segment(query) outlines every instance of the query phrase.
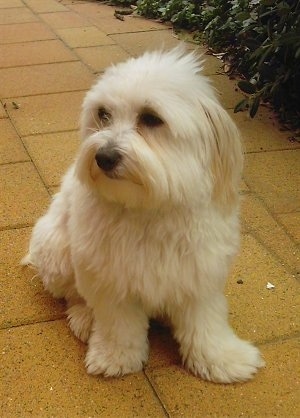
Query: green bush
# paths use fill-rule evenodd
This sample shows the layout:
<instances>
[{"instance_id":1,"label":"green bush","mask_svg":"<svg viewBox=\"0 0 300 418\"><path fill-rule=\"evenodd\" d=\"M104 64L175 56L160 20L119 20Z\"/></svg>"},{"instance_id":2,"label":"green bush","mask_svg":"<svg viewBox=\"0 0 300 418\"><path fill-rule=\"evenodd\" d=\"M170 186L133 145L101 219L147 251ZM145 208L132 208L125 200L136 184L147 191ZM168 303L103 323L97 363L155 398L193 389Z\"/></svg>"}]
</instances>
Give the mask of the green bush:
<instances>
[{"instance_id":1,"label":"green bush","mask_svg":"<svg viewBox=\"0 0 300 418\"><path fill-rule=\"evenodd\" d=\"M127 0L98 0L101 2L105 3L109 5L127 7L125 6L130 6L136 4L136 0L135 1Z\"/></svg>"},{"instance_id":2,"label":"green bush","mask_svg":"<svg viewBox=\"0 0 300 418\"><path fill-rule=\"evenodd\" d=\"M235 112L249 108L250 116L254 117L261 102L267 102L271 104L282 122L295 129L300 129L300 0L206 0L139 0L135 1L125 0L119 0L115 2L123 5L136 4L138 13L147 17L170 21L176 27L195 31L195 37L199 40L206 42L209 47L216 51L226 52L224 56L231 65L230 73L239 73L246 79L239 82L239 86L243 92L247 93L248 97L236 105Z\"/></svg>"},{"instance_id":3,"label":"green bush","mask_svg":"<svg viewBox=\"0 0 300 418\"><path fill-rule=\"evenodd\" d=\"M244 92L250 94L248 98L237 104L236 111L249 107L250 111L250 116L254 116L261 101L270 102L277 113L282 122L286 123L293 128L300 129L300 2L296 0L257 0L253 1L236 0L229 2L216 1L210 1L210 8L203 11L203 18L205 38L210 46L218 50L226 51L232 65L232 69L244 75L248 81L239 81L239 86ZM232 6L226 9L226 4Z\"/></svg>"},{"instance_id":4,"label":"green bush","mask_svg":"<svg viewBox=\"0 0 300 418\"><path fill-rule=\"evenodd\" d=\"M196 0L192 1L184 0L172 0L166 1L158 0L156 1L142 0L137 1L138 11L141 14L150 17L159 18L165 21L170 21L177 27L189 29L195 29L199 26L200 18L201 2Z\"/></svg>"}]
</instances>

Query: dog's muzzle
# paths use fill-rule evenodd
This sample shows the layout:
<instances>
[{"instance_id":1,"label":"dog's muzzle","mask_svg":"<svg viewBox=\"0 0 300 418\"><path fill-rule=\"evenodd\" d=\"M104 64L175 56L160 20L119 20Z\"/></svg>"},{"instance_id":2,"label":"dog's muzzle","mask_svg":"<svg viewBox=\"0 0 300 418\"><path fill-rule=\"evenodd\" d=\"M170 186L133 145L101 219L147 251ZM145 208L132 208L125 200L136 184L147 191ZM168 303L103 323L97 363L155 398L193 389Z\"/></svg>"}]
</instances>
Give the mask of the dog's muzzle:
<instances>
[{"instance_id":1,"label":"dog's muzzle","mask_svg":"<svg viewBox=\"0 0 300 418\"><path fill-rule=\"evenodd\" d=\"M115 148L111 147L105 147L103 148L99 148L97 152L96 151L95 159L98 166L106 173L112 172L117 166L120 162L122 158L122 156L120 152Z\"/></svg>"}]
</instances>

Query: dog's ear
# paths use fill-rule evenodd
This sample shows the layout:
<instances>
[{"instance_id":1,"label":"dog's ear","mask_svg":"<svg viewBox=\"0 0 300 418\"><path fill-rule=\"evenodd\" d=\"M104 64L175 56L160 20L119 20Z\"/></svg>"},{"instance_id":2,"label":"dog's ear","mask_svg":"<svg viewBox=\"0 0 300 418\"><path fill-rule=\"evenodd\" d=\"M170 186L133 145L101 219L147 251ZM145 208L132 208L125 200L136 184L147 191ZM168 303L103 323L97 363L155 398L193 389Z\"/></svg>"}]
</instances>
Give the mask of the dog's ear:
<instances>
[{"instance_id":1,"label":"dog's ear","mask_svg":"<svg viewBox=\"0 0 300 418\"><path fill-rule=\"evenodd\" d=\"M86 139L89 136L94 132L96 132L99 127L97 120L96 108L97 106L94 96L93 91L89 91L85 97L82 106L80 121L80 135L82 140Z\"/></svg>"},{"instance_id":2,"label":"dog's ear","mask_svg":"<svg viewBox=\"0 0 300 418\"><path fill-rule=\"evenodd\" d=\"M213 199L220 208L229 211L236 204L238 197L238 192L243 163L243 154L241 140L239 132L236 126L226 111L222 108L220 103L210 101L202 105L209 123L211 132L208 136L209 146L211 153L210 159L211 163L211 168L213 183Z\"/></svg>"}]
</instances>

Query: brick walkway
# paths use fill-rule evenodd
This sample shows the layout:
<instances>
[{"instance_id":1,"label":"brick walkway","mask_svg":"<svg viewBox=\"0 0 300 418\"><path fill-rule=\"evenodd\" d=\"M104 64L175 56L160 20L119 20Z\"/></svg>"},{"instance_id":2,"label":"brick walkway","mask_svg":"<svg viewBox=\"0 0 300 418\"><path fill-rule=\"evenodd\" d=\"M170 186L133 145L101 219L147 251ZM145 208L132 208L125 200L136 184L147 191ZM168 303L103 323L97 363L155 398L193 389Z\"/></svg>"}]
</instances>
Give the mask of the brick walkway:
<instances>
[{"instance_id":1,"label":"brick walkway","mask_svg":"<svg viewBox=\"0 0 300 418\"><path fill-rule=\"evenodd\" d=\"M106 379L87 376L83 364L85 347L71 335L65 320L63 303L52 299L44 292L38 278L32 278L32 271L21 269L18 264L26 249L32 226L48 205L51 195L57 190L60 177L73 159L78 143L77 125L82 98L97 74L108 65L159 45L172 46L179 42L169 28L156 22L130 17L121 22L113 16L113 8L96 2L69 0L0 0L0 240L0 329L1 352L0 375L0 417L161 417L165 416L176 417L238 417L292 417L300 416L299 369L299 281L300 264L299 247L300 236L299 187L299 144L288 141L289 133L280 131L266 109L261 109L257 118L251 122L245 113L233 115L232 109L241 95L237 90L235 83L220 73L219 60L208 55L205 70L219 90L223 104L233 116L244 136L246 156L242 194L243 243L241 252L227 286L231 323L241 337L254 341L262 349L267 365L250 383L224 386L205 382L190 375L181 367L176 345L167 330L156 325L150 331L151 358L144 372L118 379ZM276 286L272 291L266 288L268 281ZM241 278L244 284L236 283Z\"/></svg>"}]
</instances>

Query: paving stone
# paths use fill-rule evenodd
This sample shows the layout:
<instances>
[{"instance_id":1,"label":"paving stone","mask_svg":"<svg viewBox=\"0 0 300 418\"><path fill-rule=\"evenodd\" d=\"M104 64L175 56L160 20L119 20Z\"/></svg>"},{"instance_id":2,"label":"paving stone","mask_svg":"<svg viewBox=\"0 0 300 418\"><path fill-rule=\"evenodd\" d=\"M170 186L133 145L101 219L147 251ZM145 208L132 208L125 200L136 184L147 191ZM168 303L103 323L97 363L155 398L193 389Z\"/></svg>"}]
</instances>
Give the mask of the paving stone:
<instances>
[{"instance_id":1,"label":"paving stone","mask_svg":"<svg viewBox=\"0 0 300 418\"><path fill-rule=\"evenodd\" d=\"M39 13L52 12L63 11L67 11L69 10L60 3L60 2L53 0L42 1L40 0L24 0L25 4L31 8L34 12Z\"/></svg>"},{"instance_id":2,"label":"paving stone","mask_svg":"<svg viewBox=\"0 0 300 418\"><path fill-rule=\"evenodd\" d=\"M53 196L60 191L60 186L54 186L52 187L48 187L47 189L50 195Z\"/></svg>"},{"instance_id":3,"label":"paving stone","mask_svg":"<svg viewBox=\"0 0 300 418\"><path fill-rule=\"evenodd\" d=\"M82 61L86 64L95 72L99 72L103 71L108 67L113 64L123 61L127 60L130 56L122 48L117 45L108 45L110 46L105 46L85 48L77 48L76 51Z\"/></svg>"},{"instance_id":4,"label":"paving stone","mask_svg":"<svg viewBox=\"0 0 300 418\"><path fill-rule=\"evenodd\" d=\"M232 113L231 116L239 128L244 142L245 152L255 152L271 150L290 149L300 148L300 143L295 141L293 142L288 139L292 137L292 133L288 131L281 131L279 125L274 116L268 109L261 107L258 112L255 118L251 119L247 112Z\"/></svg>"},{"instance_id":5,"label":"paving stone","mask_svg":"<svg viewBox=\"0 0 300 418\"><path fill-rule=\"evenodd\" d=\"M81 15L91 18L95 18L95 16L98 18L102 18L111 17L114 15L115 7L103 4L99 4L99 2L77 2L69 1L68 4L68 8L72 10Z\"/></svg>"},{"instance_id":6,"label":"paving stone","mask_svg":"<svg viewBox=\"0 0 300 418\"><path fill-rule=\"evenodd\" d=\"M72 28L62 29L57 29L56 32L61 39L71 48L82 47L86 47L116 44L111 38L94 26L89 27Z\"/></svg>"},{"instance_id":7,"label":"paving stone","mask_svg":"<svg viewBox=\"0 0 300 418\"><path fill-rule=\"evenodd\" d=\"M292 336L300 331L300 324L299 309L300 303L299 284L295 277L255 238L251 234L243 235L242 246L240 256L236 259L234 267L226 286L226 294L228 298L231 324L240 337L258 343L284 337ZM276 287L270 290L266 287L269 281ZM237 280L242 280L244 284L238 284Z\"/></svg>"},{"instance_id":8,"label":"paving stone","mask_svg":"<svg viewBox=\"0 0 300 418\"><path fill-rule=\"evenodd\" d=\"M299 162L300 150L295 149L293 150L272 151L268 152L247 154L244 170L244 177L251 190L255 192L261 197L272 212L277 213L281 213L299 211L300 193L299 194L300 177Z\"/></svg>"},{"instance_id":9,"label":"paving stone","mask_svg":"<svg viewBox=\"0 0 300 418\"><path fill-rule=\"evenodd\" d=\"M44 24L39 22L31 22L29 23L21 23L6 25L0 25L0 44L19 42L24 42L42 40L52 39L56 38L55 34Z\"/></svg>"},{"instance_id":10,"label":"paving stone","mask_svg":"<svg viewBox=\"0 0 300 418\"><path fill-rule=\"evenodd\" d=\"M39 64L48 63L68 61L74 61L78 58L67 49L62 42L58 40L44 40L46 41L25 42L27 43L8 44L0 45L0 68Z\"/></svg>"},{"instance_id":11,"label":"paving stone","mask_svg":"<svg viewBox=\"0 0 300 418\"><path fill-rule=\"evenodd\" d=\"M30 159L21 141L11 123L8 119L0 119L0 130L1 134L0 139L0 164L10 163L15 162L23 161L27 161Z\"/></svg>"},{"instance_id":12,"label":"paving stone","mask_svg":"<svg viewBox=\"0 0 300 418\"><path fill-rule=\"evenodd\" d=\"M296 244L300 244L300 212L291 212L293 213L280 214L276 216L279 221L284 227L292 238L294 240L295 240Z\"/></svg>"},{"instance_id":13,"label":"paving stone","mask_svg":"<svg viewBox=\"0 0 300 418\"><path fill-rule=\"evenodd\" d=\"M203 56L203 74L208 76L212 75L221 74L223 73L222 66L223 68L223 62L214 56L208 55L204 53L205 49L200 49L199 52L200 54L203 53L202 58Z\"/></svg>"},{"instance_id":14,"label":"paving stone","mask_svg":"<svg viewBox=\"0 0 300 418\"><path fill-rule=\"evenodd\" d=\"M248 192L250 190L248 186L242 178L240 185L240 190L243 194L243 192Z\"/></svg>"},{"instance_id":15,"label":"paving stone","mask_svg":"<svg viewBox=\"0 0 300 418\"><path fill-rule=\"evenodd\" d=\"M277 221L278 215L274 218L262 201L252 194L248 194L243 196L241 200L241 216L245 225L247 230L254 233L266 247L270 249L273 253L277 255L278 259L292 271L296 272L300 270L300 250L286 233L284 229ZM297 235L297 228L299 232L299 225L290 223L288 226L288 231L292 236L293 232ZM290 218L291 221L294 218Z\"/></svg>"},{"instance_id":16,"label":"paving stone","mask_svg":"<svg viewBox=\"0 0 300 418\"><path fill-rule=\"evenodd\" d=\"M192 376L177 365L162 367L146 367L146 373L170 416L191 418L198 417L251 417L296 417L300 415L299 398L299 375L300 371L299 356L299 340L293 339L262 346L267 366L259 372L252 381L242 384L220 385L207 382Z\"/></svg>"},{"instance_id":17,"label":"paving stone","mask_svg":"<svg viewBox=\"0 0 300 418\"><path fill-rule=\"evenodd\" d=\"M29 153L36 167L47 186L54 186L59 185L62 177L65 172L74 160L74 158L79 146L79 133L76 131L57 133L25 137L24 142Z\"/></svg>"},{"instance_id":18,"label":"paving stone","mask_svg":"<svg viewBox=\"0 0 300 418\"><path fill-rule=\"evenodd\" d=\"M6 417L27 416L49 417L53 416L86 417L90 416L97 417L113 418L118 416L126 418L139 417L165 417L164 411L147 380L142 372L122 378L112 379L91 376L87 374L83 365L85 348L70 332L65 321L54 321L0 331L2 357L4 361L1 368L0 386L2 397L2 407Z\"/></svg>"},{"instance_id":19,"label":"paving stone","mask_svg":"<svg viewBox=\"0 0 300 418\"><path fill-rule=\"evenodd\" d=\"M22 226L32 225L35 220L42 214L48 205L49 200L49 196L36 171L32 163L28 162L21 163L1 165L0 170L1 185L0 194L0 228L16 228Z\"/></svg>"},{"instance_id":20,"label":"paving stone","mask_svg":"<svg viewBox=\"0 0 300 418\"><path fill-rule=\"evenodd\" d=\"M115 42L131 55L138 56L146 51L151 50L158 49L163 47L167 49L179 45L180 41L174 34L173 30L167 29L162 30L152 31L150 37L149 32L142 32L119 34L110 36Z\"/></svg>"},{"instance_id":21,"label":"paving stone","mask_svg":"<svg viewBox=\"0 0 300 418\"><path fill-rule=\"evenodd\" d=\"M41 19L46 23L53 29L70 28L86 26L90 26L88 20L75 13L67 11L67 12L44 13L40 15Z\"/></svg>"},{"instance_id":22,"label":"paving stone","mask_svg":"<svg viewBox=\"0 0 300 418\"><path fill-rule=\"evenodd\" d=\"M24 5L21 0L0 0L0 9L5 8L14 8L23 7Z\"/></svg>"},{"instance_id":23,"label":"paving stone","mask_svg":"<svg viewBox=\"0 0 300 418\"><path fill-rule=\"evenodd\" d=\"M237 86L237 80L231 80L223 75L210 75L210 79L212 80L213 84L217 91L219 96L220 101L223 106L228 109L233 109L239 101L243 99L243 95ZM233 116L233 111L232 114Z\"/></svg>"},{"instance_id":24,"label":"paving stone","mask_svg":"<svg viewBox=\"0 0 300 418\"><path fill-rule=\"evenodd\" d=\"M5 108L1 102L0 103L0 118L7 118L8 116L6 111Z\"/></svg>"},{"instance_id":25,"label":"paving stone","mask_svg":"<svg viewBox=\"0 0 300 418\"><path fill-rule=\"evenodd\" d=\"M20 108L15 110L11 105L8 108L9 115L21 136L43 133L70 130L74 130L78 128L79 124L79 118L82 101L87 91L81 91L79 92L69 92L65 93L44 95L16 98L11 99L19 104Z\"/></svg>"},{"instance_id":26,"label":"paving stone","mask_svg":"<svg viewBox=\"0 0 300 418\"><path fill-rule=\"evenodd\" d=\"M27 254L31 232L31 228L23 228L19 229L15 229L0 231L1 246L0 247L1 260L0 267L0 328L4 328L13 327L34 322L42 322L64 317L65 305L62 301L54 300L44 289L41 281L34 270L29 268L25 268L20 265L20 261Z\"/></svg>"},{"instance_id":27,"label":"paving stone","mask_svg":"<svg viewBox=\"0 0 300 418\"><path fill-rule=\"evenodd\" d=\"M90 20L102 31L108 34L129 33L143 31L141 32L168 29L168 27L156 22L150 20L146 20L137 16L126 16L123 21L116 19L113 15L110 17L103 17L95 15L94 17L90 17ZM149 32L148 35L150 37Z\"/></svg>"},{"instance_id":28,"label":"paving stone","mask_svg":"<svg viewBox=\"0 0 300 418\"><path fill-rule=\"evenodd\" d=\"M29 22L33 22L38 20L36 16L28 9L24 7L18 7L18 9L16 13L16 8L9 8L5 9L5 8L1 9L0 18L0 25L5 24L20 23Z\"/></svg>"},{"instance_id":29,"label":"paving stone","mask_svg":"<svg viewBox=\"0 0 300 418\"><path fill-rule=\"evenodd\" d=\"M89 88L92 83L93 79L92 75L81 62L69 62L65 63L45 64L31 66L0 69L0 78L3 83L1 87L2 93L2 97L8 97L34 95L49 93L63 92L75 90L80 90Z\"/></svg>"}]
</instances>

